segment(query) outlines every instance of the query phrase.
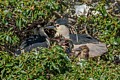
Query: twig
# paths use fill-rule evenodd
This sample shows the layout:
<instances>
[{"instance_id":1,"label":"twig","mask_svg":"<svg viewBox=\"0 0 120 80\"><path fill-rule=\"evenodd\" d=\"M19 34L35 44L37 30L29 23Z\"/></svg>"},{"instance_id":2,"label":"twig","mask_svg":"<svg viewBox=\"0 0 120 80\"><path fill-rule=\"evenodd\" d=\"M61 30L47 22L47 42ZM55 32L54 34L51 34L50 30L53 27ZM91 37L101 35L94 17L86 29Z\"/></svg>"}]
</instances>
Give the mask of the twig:
<instances>
[{"instance_id":1,"label":"twig","mask_svg":"<svg viewBox=\"0 0 120 80\"><path fill-rule=\"evenodd\" d=\"M56 17L61 18L62 15L55 11L52 13L54 13Z\"/></svg>"},{"instance_id":2,"label":"twig","mask_svg":"<svg viewBox=\"0 0 120 80\"><path fill-rule=\"evenodd\" d=\"M13 52L7 48L3 45L0 44L0 46L4 47L5 50L11 54L14 55L14 52Z\"/></svg>"}]
</instances>

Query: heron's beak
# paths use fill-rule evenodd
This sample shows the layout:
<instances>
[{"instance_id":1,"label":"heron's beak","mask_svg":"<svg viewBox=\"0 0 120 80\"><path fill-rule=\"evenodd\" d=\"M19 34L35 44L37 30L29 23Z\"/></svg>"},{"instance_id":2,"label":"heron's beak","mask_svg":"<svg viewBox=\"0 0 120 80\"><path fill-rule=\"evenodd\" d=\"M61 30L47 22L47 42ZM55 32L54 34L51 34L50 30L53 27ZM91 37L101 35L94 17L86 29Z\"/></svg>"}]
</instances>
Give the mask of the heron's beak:
<instances>
[{"instance_id":1,"label":"heron's beak","mask_svg":"<svg viewBox=\"0 0 120 80\"><path fill-rule=\"evenodd\" d=\"M52 29L56 31L56 29L57 31L56 26L48 26L44 28L47 29Z\"/></svg>"},{"instance_id":2,"label":"heron's beak","mask_svg":"<svg viewBox=\"0 0 120 80\"><path fill-rule=\"evenodd\" d=\"M49 26L45 27L45 29L54 29L56 27L54 26Z\"/></svg>"}]
</instances>

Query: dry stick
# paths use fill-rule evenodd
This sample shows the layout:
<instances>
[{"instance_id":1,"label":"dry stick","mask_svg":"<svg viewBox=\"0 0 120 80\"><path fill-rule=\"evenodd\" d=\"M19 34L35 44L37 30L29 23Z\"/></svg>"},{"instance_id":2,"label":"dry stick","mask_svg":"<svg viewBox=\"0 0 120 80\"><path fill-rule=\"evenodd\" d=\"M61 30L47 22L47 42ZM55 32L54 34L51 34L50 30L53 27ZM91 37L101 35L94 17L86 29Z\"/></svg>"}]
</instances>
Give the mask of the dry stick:
<instances>
[{"instance_id":1,"label":"dry stick","mask_svg":"<svg viewBox=\"0 0 120 80\"><path fill-rule=\"evenodd\" d=\"M13 55L14 55L14 52L13 52L7 48L5 46L0 44L0 46L4 47L5 50Z\"/></svg>"},{"instance_id":2,"label":"dry stick","mask_svg":"<svg viewBox=\"0 0 120 80\"><path fill-rule=\"evenodd\" d=\"M56 15L54 16L61 18L62 15L55 11L53 13Z\"/></svg>"},{"instance_id":3,"label":"dry stick","mask_svg":"<svg viewBox=\"0 0 120 80\"><path fill-rule=\"evenodd\" d=\"M68 25L72 27L70 27L70 31L72 34L76 34L75 33L74 29L72 25Z\"/></svg>"},{"instance_id":4,"label":"dry stick","mask_svg":"<svg viewBox=\"0 0 120 80\"><path fill-rule=\"evenodd\" d=\"M90 36L91 36L88 32L87 27L87 23L85 24L83 24L84 29L86 34Z\"/></svg>"}]
</instances>

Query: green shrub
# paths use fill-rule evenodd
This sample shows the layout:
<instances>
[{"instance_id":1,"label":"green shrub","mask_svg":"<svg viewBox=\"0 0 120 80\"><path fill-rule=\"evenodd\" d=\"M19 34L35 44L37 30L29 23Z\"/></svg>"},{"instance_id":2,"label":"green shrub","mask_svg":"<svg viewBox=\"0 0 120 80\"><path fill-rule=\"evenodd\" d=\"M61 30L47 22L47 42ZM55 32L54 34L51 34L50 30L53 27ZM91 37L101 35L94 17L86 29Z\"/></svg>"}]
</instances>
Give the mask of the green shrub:
<instances>
[{"instance_id":1,"label":"green shrub","mask_svg":"<svg viewBox=\"0 0 120 80\"><path fill-rule=\"evenodd\" d=\"M85 80L96 79L94 80L100 79L98 80L103 80L107 79L108 80L112 79L115 80L119 80L120 76L119 77L120 71L119 73L120 68L119 65L114 65L114 64L110 62L106 62L102 60L99 61L99 62L91 60L82 60L79 62L71 62L67 55L60 46L55 46L50 49L42 49L39 51L33 51L30 53L24 53L21 55L17 57L9 56L7 53L3 52L0 53L0 68L1 72L0 76L2 80L5 79L9 80L10 79L18 79L22 80L31 79L43 79L60 80L58 79L66 80L71 79L69 80L76 79L74 80L80 79Z\"/></svg>"},{"instance_id":2,"label":"green shrub","mask_svg":"<svg viewBox=\"0 0 120 80\"><path fill-rule=\"evenodd\" d=\"M61 80L112 80L110 79L115 80L119 80L120 78L119 74L120 72L119 73L120 68L119 65L115 65L110 63L111 62L105 62L101 60L102 61L98 62L91 60L93 61L81 61L78 65L74 64L73 63L72 71L68 72L64 73L66 74L61 74L57 76L52 77L52 79L50 80L58 80L56 79Z\"/></svg>"},{"instance_id":3,"label":"green shrub","mask_svg":"<svg viewBox=\"0 0 120 80\"><path fill-rule=\"evenodd\" d=\"M9 80L10 79L20 79L24 80L31 79L46 79L54 76L58 74L62 74L66 72L66 71L70 71L71 66L69 65L71 65L70 60L67 55L68 54L65 54L62 48L58 46L55 46L51 49L43 49L39 51L38 52L34 51L30 53L25 53L20 56L16 57L12 57L8 55L8 54L4 52L0 53L0 67L1 73L0 75L2 80L5 79Z\"/></svg>"}]
</instances>

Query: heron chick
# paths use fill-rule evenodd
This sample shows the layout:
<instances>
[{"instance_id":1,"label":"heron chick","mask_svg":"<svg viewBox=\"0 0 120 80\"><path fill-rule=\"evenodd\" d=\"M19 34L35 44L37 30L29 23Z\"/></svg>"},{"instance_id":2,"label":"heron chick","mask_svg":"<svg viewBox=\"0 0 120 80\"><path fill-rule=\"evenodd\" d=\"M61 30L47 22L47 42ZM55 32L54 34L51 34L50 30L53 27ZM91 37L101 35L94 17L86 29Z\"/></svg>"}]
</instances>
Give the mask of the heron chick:
<instances>
[{"instance_id":1,"label":"heron chick","mask_svg":"<svg viewBox=\"0 0 120 80\"><path fill-rule=\"evenodd\" d=\"M39 47L49 48L50 44L49 38L45 32L44 31L44 27L39 27L39 26L38 24L39 30L37 35L33 35L28 38L24 40L23 41L20 46L20 50L19 48L15 53L15 56L22 54L21 53L33 51L31 50L36 49Z\"/></svg>"},{"instance_id":2,"label":"heron chick","mask_svg":"<svg viewBox=\"0 0 120 80\"><path fill-rule=\"evenodd\" d=\"M79 59L80 62L80 59L88 59L89 57L89 48L85 45L81 45L83 46L79 46L78 48L74 48L77 46L73 46L75 47L73 48L71 53L70 56L71 58L75 58Z\"/></svg>"}]
</instances>

